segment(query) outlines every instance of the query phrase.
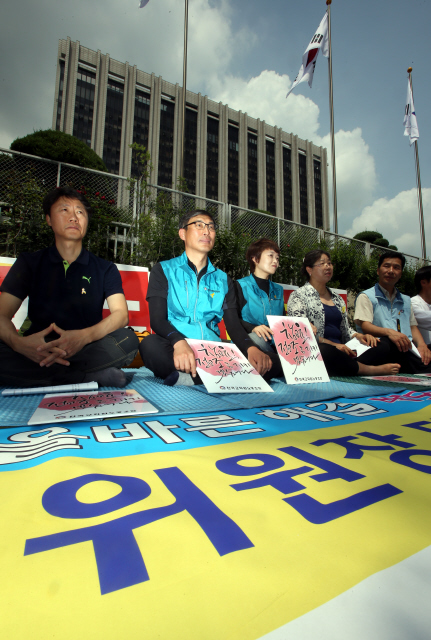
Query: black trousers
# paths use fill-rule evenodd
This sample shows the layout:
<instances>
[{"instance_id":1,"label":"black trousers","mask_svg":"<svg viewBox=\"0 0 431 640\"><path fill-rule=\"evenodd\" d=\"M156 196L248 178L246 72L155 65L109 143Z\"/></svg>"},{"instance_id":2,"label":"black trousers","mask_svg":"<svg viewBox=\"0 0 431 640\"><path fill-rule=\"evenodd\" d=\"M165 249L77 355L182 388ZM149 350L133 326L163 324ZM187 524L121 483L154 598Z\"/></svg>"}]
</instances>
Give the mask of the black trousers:
<instances>
[{"instance_id":1,"label":"black trousers","mask_svg":"<svg viewBox=\"0 0 431 640\"><path fill-rule=\"evenodd\" d=\"M431 373L431 363L428 365L424 365L420 358L410 351L406 352L400 352L394 343L386 337L380 339L380 342L386 350L386 358L385 362L392 362L399 363L401 366L400 373L407 373L411 374L420 373ZM431 344L427 346L430 348Z\"/></svg>"},{"instance_id":2,"label":"black trousers","mask_svg":"<svg viewBox=\"0 0 431 640\"><path fill-rule=\"evenodd\" d=\"M431 373L431 365L424 365L420 359L411 352L404 353L399 351L394 343L386 337L382 337L379 341L376 347L369 349L357 358L352 358L332 345L322 344L318 344L329 376L353 376L358 375L359 369L358 363L360 362L367 365L376 366L389 363L399 363L401 366L400 373Z\"/></svg>"},{"instance_id":3,"label":"black trousers","mask_svg":"<svg viewBox=\"0 0 431 640\"><path fill-rule=\"evenodd\" d=\"M70 365L53 364L49 367L43 367L11 349L8 345L0 340L0 385L5 386L31 387L78 383L83 381L86 374L102 370L111 367L120 368L131 363L136 355L139 345L139 341L132 328L121 328L107 335L102 339L89 344L69 359Z\"/></svg>"},{"instance_id":4,"label":"black trousers","mask_svg":"<svg viewBox=\"0 0 431 640\"><path fill-rule=\"evenodd\" d=\"M173 360L173 347L168 340L156 334L151 334L142 340L139 348L141 356L145 366L153 372L155 376L164 379L170 374L176 370ZM280 361L278 355L267 353L273 363L271 369L262 377L267 381L275 377L280 377L283 375Z\"/></svg>"}]
</instances>

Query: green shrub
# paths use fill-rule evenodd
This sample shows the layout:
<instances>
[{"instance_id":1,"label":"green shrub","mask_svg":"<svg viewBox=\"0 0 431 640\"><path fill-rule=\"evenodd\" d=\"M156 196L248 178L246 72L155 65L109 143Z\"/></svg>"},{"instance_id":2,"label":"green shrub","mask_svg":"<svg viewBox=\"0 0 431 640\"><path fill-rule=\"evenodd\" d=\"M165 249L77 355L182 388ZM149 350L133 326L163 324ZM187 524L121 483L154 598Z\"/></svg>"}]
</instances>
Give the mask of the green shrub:
<instances>
[{"instance_id":1,"label":"green shrub","mask_svg":"<svg viewBox=\"0 0 431 640\"><path fill-rule=\"evenodd\" d=\"M10 147L13 150L57 161L107 172L107 168L102 159L89 147L83 142L73 136L60 131L49 130L40 130L21 138L14 140Z\"/></svg>"}]
</instances>

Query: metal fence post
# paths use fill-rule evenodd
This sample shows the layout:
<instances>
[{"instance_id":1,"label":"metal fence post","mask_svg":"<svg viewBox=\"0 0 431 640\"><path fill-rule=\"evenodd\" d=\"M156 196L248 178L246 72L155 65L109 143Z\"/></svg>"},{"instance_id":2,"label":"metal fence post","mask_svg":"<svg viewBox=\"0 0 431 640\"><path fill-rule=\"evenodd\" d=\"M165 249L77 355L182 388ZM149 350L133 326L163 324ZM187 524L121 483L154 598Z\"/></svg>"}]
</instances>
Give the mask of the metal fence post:
<instances>
[{"instance_id":1,"label":"metal fence post","mask_svg":"<svg viewBox=\"0 0 431 640\"><path fill-rule=\"evenodd\" d=\"M58 163L57 177L57 181L56 186L58 187L60 186L61 170L61 163Z\"/></svg>"}]
</instances>

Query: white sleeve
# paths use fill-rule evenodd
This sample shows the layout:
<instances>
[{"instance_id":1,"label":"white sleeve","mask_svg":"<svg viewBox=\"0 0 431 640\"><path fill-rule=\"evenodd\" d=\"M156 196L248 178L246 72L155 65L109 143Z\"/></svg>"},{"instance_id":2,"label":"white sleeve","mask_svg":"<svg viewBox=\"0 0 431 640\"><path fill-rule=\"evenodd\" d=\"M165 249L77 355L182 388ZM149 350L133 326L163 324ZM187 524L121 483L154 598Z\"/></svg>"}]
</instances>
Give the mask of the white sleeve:
<instances>
[{"instance_id":1,"label":"white sleeve","mask_svg":"<svg viewBox=\"0 0 431 640\"><path fill-rule=\"evenodd\" d=\"M412 310L418 326L421 329L431 331L431 311L427 309L418 301L412 298L411 302Z\"/></svg>"}]
</instances>

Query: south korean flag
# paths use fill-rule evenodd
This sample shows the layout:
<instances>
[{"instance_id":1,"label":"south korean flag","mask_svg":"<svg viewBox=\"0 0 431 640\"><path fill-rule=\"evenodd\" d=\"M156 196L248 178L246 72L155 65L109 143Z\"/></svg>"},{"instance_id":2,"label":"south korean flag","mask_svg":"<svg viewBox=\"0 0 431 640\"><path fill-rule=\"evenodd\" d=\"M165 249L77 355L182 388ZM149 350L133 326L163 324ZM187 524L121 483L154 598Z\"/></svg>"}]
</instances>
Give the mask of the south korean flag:
<instances>
[{"instance_id":1,"label":"south korean flag","mask_svg":"<svg viewBox=\"0 0 431 640\"><path fill-rule=\"evenodd\" d=\"M312 84L313 76L318 54L320 49L325 57L329 57L328 24L328 15L326 11L320 24L303 55L301 67L291 87L286 96L286 98L297 85L302 82L307 81L311 88Z\"/></svg>"},{"instance_id":2,"label":"south korean flag","mask_svg":"<svg viewBox=\"0 0 431 640\"><path fill-rule=\"evenodd\" d=\"M404 135L409 137L410 145L412 145L419 137L419 133L412 92L410 81L408 79L407 95L405 111L403 124L405 128L404 131Z\"/></svg>"}]
</instances>

